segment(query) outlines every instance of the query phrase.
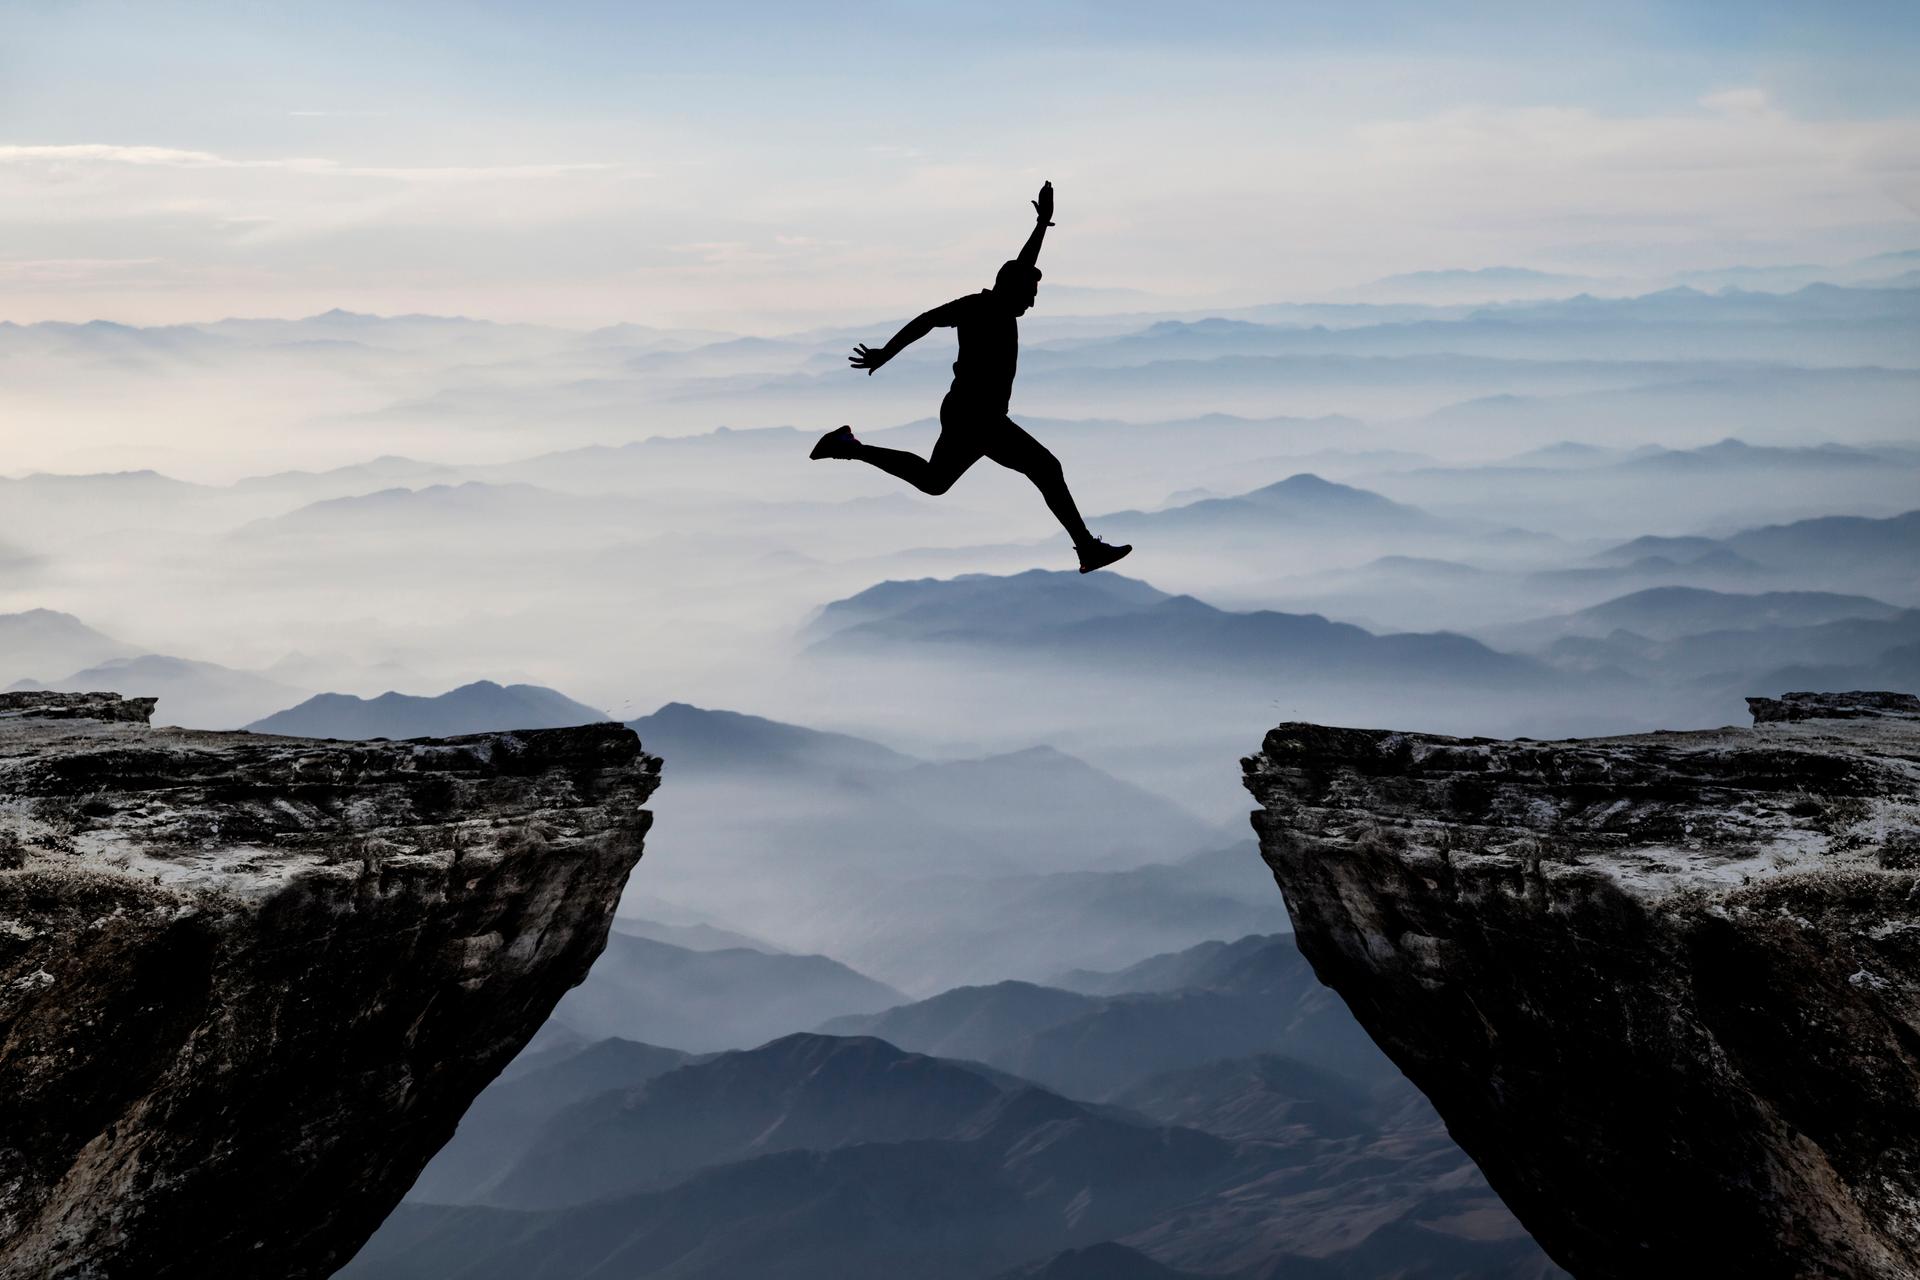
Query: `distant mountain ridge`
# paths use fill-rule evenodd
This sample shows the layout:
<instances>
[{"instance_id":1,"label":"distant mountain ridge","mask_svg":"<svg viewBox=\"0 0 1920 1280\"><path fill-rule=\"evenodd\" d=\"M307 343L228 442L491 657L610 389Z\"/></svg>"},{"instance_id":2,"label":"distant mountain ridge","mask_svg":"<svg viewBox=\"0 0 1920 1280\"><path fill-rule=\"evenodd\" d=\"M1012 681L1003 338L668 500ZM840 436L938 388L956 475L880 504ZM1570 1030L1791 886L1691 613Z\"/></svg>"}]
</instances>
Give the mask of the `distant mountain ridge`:
<instances>
[{"instance_id":1,"label":"distant mountain ridge","mask_svg":"<svg viewBox=\"0 0 1920 1280\"><path fill-rule=\"evenodd\" d=\"M1398 503L1370 491L1332 482L1310 473L1299 473L1270 485L1231 497L1210 497L1155 511L1126 510L1095 517L1093 523L1117 537L1144 538L1163 532L1203 532L1211 536L1272 536L1287 529L1381 533L1436 532L1449 524L1417 508Z\"/></svg>"},{"instance_id":2,"label":"distant mountain ridge","mask_svg":"<svg viewBox=\"0 0 1920 1280\"><path fill-rule=\"evenodd\" d=\"M111 660L133 657L138 651L132 646L98 631L70 613L38 608L0 616L0 681L47 679L80 668L89 668Z\"/></svg>"},{"instance_id":3,"label":"distant mountain ridge","mask_svg":"<svg viewBox=\"0 0 1920 1280\"><path fill-rule=\"evenodd\" d=\"M1920 463L1920 453L1912 451L1874 450L1828 444L1788 448L1753 445L1731 436L1707 446L1690 449L1666 449L1646 451L1612 464L1615 468L1626 471L1687 473L1759 468L1820 466L1848 468L1885 466L1891 459L1911 466Z\"/></svg>"},{"instance_id":4,"label":"distant mountain ridge","mask_svg":"<svg viewBox=\"0 0 1920 1280\"><path fill-rule=\"evenodd\" d=\"M775 771L813 774L837 770L895 770L921 763L912 757L862 738L812 729L743 713L703 708L671 701L650 714L627 722L650 750L672 760L675 770Z\"/></svg>"},{"instance_id":5,"label":"distant mountain ridge","mask_svg":"<svg viewBox=\"0 0 1920 1280\"><path fill-rule=\"evenodd\" d=\"M567 993L554 1010L553 1022L592 1038L618 1037L668 1045L692 1052L713 1052L753 1046L839 1015L880 1010L904 1001L904 994L825 956L769 953L742 947L697 951L614 930L587 980Z\"/></svg>"},{"instance_id":6,"label":"distant mountain ridge","mask_svg":"<svg viewBox=\"0 0 1920 1280\"><path fill-rule=\"evenodd\" d=\"M668 1187L536 1212L405 1204L340 1276L347 1280L457 1274L475 1280L584 1275L591 1265L612 1276L911 1275L927 1280L968 1280L1062 1245L1086 1245L1148 1224L1171 1206L1245 1182L1271 1167L1275 1154L1258 1144L1236 1144L1204 1133L1127 1122L1028 1085L1004 1091L950 1063L904 1054L877 1041L833 1042L811 1036L770 1045L758 1054L719 1059L656 1078L645 1091L701 1084L770 1054L862 1055L884 1068L848 1079L877 1085L894 1070L943 1077L924 1105L907 1095L908 1110L881 1108L853 1123L932 1132L926 1137L781 1151L708 1167ZM659 1118L683 1131L734 1120L733 1109L768 1110L731 1091L728 1110L703 1105ZM831 1111L854 1117L827 1089L803 1084ZM963 1104L940 1116L942 1096Z\"/></svg>"},{"instance_id":7,"label":"distant mountain ridge","mask_svg":"<svg viewBox=\"0 0 1920 1280\"><path fill-rule=\"evenodd\" d=\"M797 847L814 850L815 877L857 876L869 884L861 903L890 895L893 886L937 867L976 876L1133 865L1179 856L1217 842L1215 828L1166 798L1044 744L960 759L922 760L852 735L834 734L759 717L677 703L630 723L650 750L659 752L682 782L657 800L658 812L685 823L698 839L725 845L718 857L729 861L757 849L777 858ZM752 807L743 812L739 790L752 787L756 804L777 805L784 817L771 828ZM749 928L780 943L809 949L768 923ZM835 900L805 912L808 923L841 909ZM847 942L847 932L833 934L836 950ZM865 931L860 921L848 921L853 933Z\"/></svg>"},{"instance_id":8,"label":"distant mountain ridge","mask_svg":"<svg viewBox=\"0 0 1920 1280\"><path fill-rule=\"evenodd\" d=\"M433 696L406 695L391 691L370 699L348 694L325 693L246 725L251 732L334 739L406 738L447 736L505 730L554 728L607 721L611 717L548 688L528 684L502 685L482 679Z\"/></svg>"},{"instance_id":9,"label":"distant mountain ridge","mask_svg":"<svg viewBox=\"0 0 1920 1280\"><path fill-rule=\"evenodd\" d=\"M904 1051L880 1040L799 1034L749 1050L673 1066L648 1046L596 1045L542 1069L567 1091L601 1078L602 1063L630 1060L635 1079L546 1112L551 1119L497 1190L498 1198L545 1208L404 1204L342 1273L342 1280L515 1280L527 1274L570 1280L599 1275L724 1280L745 1276L912 1276L919 1280L970 1280L998 1273L1094 1280L1187 1274L1148 1255L1242 1280L1279 1276L1554 1276L1417 1096L1403 1084L1375 1095L1281 1058L1250 1058L1147 1082L1137 1096L1142 1108L1190 1114L1250 1139L1165 1124L1146 1112L1083 1104L982 1066Z\"/></svg>"},{"instance_id":10,"label":"distant mountain ridge","mask_svg":"<svg viewBox=\"0 0 1920 1280\"><path fill-rule=\"evenodd\" d=\"M878 1036L907 1049L972 1058L1079 1098L1104 1099L1150 1075L1220 1059L1265 1052L1280 1052L1343 1073L1377 1078L1393 1074L1348 1011L1317 982L1288 934L1223 946L1205 944L1184 958L1183 985L1148 992L1093 996L1017 982L962 988L874 1014L842 1017L820 1025L822 1034Z\"/></svg>"},{"instance_id":11,"label":"distant mountain ridge","mask_svg":"<svg viewBox=\"0 0 1920 1280\"><path fill-rule=\"evenodd\" d=\"M1814 568L1836 556L1906 557L1909 566L1920 558L1920 509L1881 519L1852 516L1830 516L1744 530L1723 540L1728 549L1770 565Z\"/></svg>"},{"instance_id":12,"label":"distant mountain ridge","mask_svg":"<svg viewBox=\"0 0 1920 1280\"><path fill-rule=\"evenodd\" d=\"M50 682L23 681L19 686L70 691L137 691L137 696L154 696L160 700L153 717L156 724L175 724L191 728L233 728L252 720L267 708L285 704L305 691L258 673L170 655L149 653L110 659Z\"/></svg>"},{"instance_id":13,"label":"distant mountain ridge","mask_svg":"<svg viewBox=\"0 0 1920 1280\"><path fill-rule=\"evenodd\" d=\"M1145 666L1192 675L1313 673L1330 679L1440 679L1517 689L1553 683L1546 669L1527 658L1499 652L1469 637L1445 632L1379 634L1313 614L1224 611L1187 596L1170 596L1145 584L1108 573L1098 585L1066 572L1034 570L1011 576L965 575L949 580L890 581L825 607L813 626L812 654L826 656L849 649L943 645L1002 649L1081 666L1096 662L1122 667Z\"/></svg>"},{"instance_id":14,"label":"distant mountain ridge","mask_svg":"<svg viewBox=\"0 0 1920 1280\"><path fill-rule=\"evenodd\" d=\"M408 1198L428 1202L454 1202L482 1198L546 1132L556 1116L572 1105L612 1091L630 1090L659 1075L698 1059L684 1052L618 1038L607 1038L510 1077L503 1076L481 1094L461 1120L455 1135L425 1167ZM530 1056L523 1053L516 1066Z\"/></svg>"},{"instance_id":15,"label":"distant mountain ridge","mask_svg":"<svg viewBox=\"0 0 1920 1280\"><path fill-rule=\"evenodd\" d=\"M1830 515L1742 529L1727 535L1643 536L1604 549L1594 559L1619 566L1650 557L1663 557L1702 569L1764 576L1769 583L1799 587L1811 581L1833 589L1845 587L1885 595L1892 603L1909 607L1920 605L1920 588L1911 567L1920 560L1920 509L1889 516ZM1864 474L1901 476L1901 467L1891 464L1862 470ZM1920 483L1920 454L1908 469Z\"/></svg>"},{"instance_id":16,"label":"distant mountain ridge","mask_svg":"<svg viewBox=\"0 0 1920 1280\"><path fill-rule=\"evenodd\" d=\"M1642 589L1568 614L1496 629L1488 634L1499 644L1522 647L1539 646L1562 637L1601 638L1623 633L1646 640L1670 641L1722 631L1815 626L1847 619L1886 620L1902 613L1899 607L1870 597L1819 591L1736 593L1681 586Z\"/></svg>"},{"instance_id":17,"label":"distant mountain ridge","mask_svg":"<svg viewBox=\"0 0 1920 1280\"><path fill-rule=\"evenodd\" d=\"M728 1052L693 1065L655 1074L633 1087L595 1095L565 1109L488 1196L489 1203L519 1208L552 1208L668 1185L699 1168L791 1149L829 1150L865 1142L895 1142L954 1136L1002 1097L1005 1088L986 1074L936 1057L904 1052L879 1039L792 1034L751 1050Z\"/></svg>"},{"instance_id":18,"label":"distant mountain ridge","mask_svg":"<svg viewBox=\"0 0 1920 1280\"><path fill-rule=\"evenodd\" d=\"M1120 970L1105 972L1078 970L1062 975L1055 983L1064 989L1094 996L1109 996L1133 993L1159 993L1186 987L1212 987L1232 980L1239 966L1269 946L1292 945L1290 934L1249 935L1234 941L1208 941L1180 951L1152 956Z\"/></svg>"},{"instance_id":19,"label":"distant mountain ridge","mask_svg":"<svg viewBox=\"0 0 1920 1280\"><path fill-rule=\"evenodd\" d=\"M919 993L958 983L987 984L1011 975L1041 982L1059 970L1062 951L1080 963L1123 963L1144 949L1188 946L1206 938L1272 931L1286 927L1285 906L1272 900L1270 873L1244 843L1173 861L1114 871L1064 871L983 878L952 874L878 885L858 903L844 903L822 922L843 954Z\"/></svg>"},{"instance_id":20,"label":"distant mountain ridge","mask_svg":"<svg viewBox=\"0 0 1920 1280\"><path fill-rule=\"evenodd\" d=\"M1281 1062L1214 1072L1191 1105L1208 1116L1233 1112L1237 1096L1277 1120L1281 1142L1237 1140L1081 1102L966 1064L909 1053L876 1040L800 1035L667 1071L569 1107L517 1172L518 1183L552 1208L404 1204L344 1271L341 1280L516 1280L527 1275L576 1280L596 1275L691 1280L911 1276L918 1280L973 1280L997 1274L1101 1280L1186 1274L1153 1261L1145 1251L1240 1280L1283 1275L1551 1276L1534 1248L1426 1112L1404 1118L1335 1116L1337 1090ZM1341 1224L1319 1240L1312 1226L1332 1214ZM1327 1138L1312 1127L1322 1112L1335 1124ZM1373 1123L1391 1128L1371 1150Z\"/></svg>"}]
</instances>

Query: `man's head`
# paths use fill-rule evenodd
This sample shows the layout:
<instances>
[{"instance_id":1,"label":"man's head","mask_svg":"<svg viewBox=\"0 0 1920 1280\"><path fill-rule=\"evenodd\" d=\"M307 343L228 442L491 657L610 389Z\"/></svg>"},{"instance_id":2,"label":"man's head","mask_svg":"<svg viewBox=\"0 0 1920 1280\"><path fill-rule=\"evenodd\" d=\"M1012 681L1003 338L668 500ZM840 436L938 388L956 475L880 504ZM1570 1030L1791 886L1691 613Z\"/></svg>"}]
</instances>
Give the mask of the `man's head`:
<instances>
[{"instance_id":1,"label":"man's head","mask_svg":"<svg viewBox=\"0 0 1920 1280\"><path fill-rule=\"evenodd\" d=\"M1030 266L1016 259L1005 262L998 270L992 292L1004 301L1015 316L1022 315L1034 304L1041 273L1037 267Z\"/></svg>"}]
</instances>

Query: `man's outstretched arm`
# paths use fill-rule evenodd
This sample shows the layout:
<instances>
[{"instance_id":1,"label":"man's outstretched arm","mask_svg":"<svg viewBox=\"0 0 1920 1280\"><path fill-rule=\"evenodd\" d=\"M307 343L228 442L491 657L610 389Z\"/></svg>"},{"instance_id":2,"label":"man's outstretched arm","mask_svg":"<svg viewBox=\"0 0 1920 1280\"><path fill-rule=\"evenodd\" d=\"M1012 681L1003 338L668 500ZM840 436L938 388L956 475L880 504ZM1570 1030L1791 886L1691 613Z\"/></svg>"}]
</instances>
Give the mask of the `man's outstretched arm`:
<instances>
[{"instance_id":1,"label":"man's outstretched arm","mask_svg":"<svg viewBox=\"0 0 1920 1280\"><path fill-rule=\"evenodd\" d=\"M849 360L854 369L864 369L870 374L888 362L902 350L927 334L935 327L955 325L959 319L957 309L966 299L961 299L938 307L911 320L882 348L872 348L863 344L857 345Z\"/></svg>"},{"instance_id":2,"label":"man's outstretched arm","mask_svg":"<svg viewBox=\"0 0 1920 1280\"><path fill-rule=\"evenodd\" d=\"M1037 199L1032 202L1036 212L1036 225L1016 259L1030 268L1037 268L1037 260L1047 227L1053 225L1054 194L1051 182L1047 181L1043 185Z\"/></svg>"}]
</instances>

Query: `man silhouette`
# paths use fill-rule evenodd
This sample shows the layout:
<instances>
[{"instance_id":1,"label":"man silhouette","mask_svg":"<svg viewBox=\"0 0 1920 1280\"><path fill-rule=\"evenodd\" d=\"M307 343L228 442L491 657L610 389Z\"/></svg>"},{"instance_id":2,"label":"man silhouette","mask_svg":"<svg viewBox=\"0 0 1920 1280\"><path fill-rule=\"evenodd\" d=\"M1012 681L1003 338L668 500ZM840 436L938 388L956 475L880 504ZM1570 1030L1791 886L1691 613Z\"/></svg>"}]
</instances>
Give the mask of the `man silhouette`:
<instances>
[{"instance_id":1,"label":"man silhouette","mask_svg":"<svg viewBox=\"0 0 1920 1280\"><path fill-rule=\"evenodd\" d=\"M847 425L825 434L814 447L810 457L860 460L900 478L931 495L943 494L982 456L1028 476L1074 542L1083 574L1113 563L1130 552L1130 545L1109 545L1092 536L1084 524L1053 454L1007 416L1018 351L1017 319L1034 304L1041 275L1036 262L1046 228L1052 225L1053 188L1047 181L1034 202L1037 223L1017 258L1001 265L992 288L954 300L911 320L880 350L858 345L850 358L851 367L872 373L935 327L956 327L959 345L953 380L940 408L941 431L929 457L860 443Z\"/></svg>"}]
</instances>

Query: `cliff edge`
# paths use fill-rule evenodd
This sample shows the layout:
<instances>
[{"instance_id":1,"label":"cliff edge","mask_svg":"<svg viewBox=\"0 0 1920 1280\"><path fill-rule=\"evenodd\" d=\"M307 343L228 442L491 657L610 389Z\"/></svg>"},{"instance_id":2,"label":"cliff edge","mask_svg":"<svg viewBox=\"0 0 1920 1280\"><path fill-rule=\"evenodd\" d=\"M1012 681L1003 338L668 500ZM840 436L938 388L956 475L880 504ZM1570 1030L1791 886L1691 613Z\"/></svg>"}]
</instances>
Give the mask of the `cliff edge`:
<instances>
[{"instance_id":1,"label":"cliff edge","mask_svg":"<svg viewBox=\"0 0 1920 1280\"><path fill-rule=\"evenodd\" d=\"M1558 742L1504 741L1282 724L1243 762L1262 851L1285 895L1303 953L1444 1117L1452 1133L1546 1250L1576 1276L1911 1277L1920 1274L1920 699L1898 694L1797 694L1752 701L1756 727Z\"/></svg>"},{"instance_id":2,"label":"cliff edge","mask_svg":"<svg viewBox=\"0 0 1920 1280\"><path fill-rule=\"evenodd\" d=\"M34 693L0 695L0 1277L324 1277L343 1264L392 1208L480 1090L522 1046L601 951L620 891L640 854L659 766L628 729L612 724L405 742L348 742L148 728L152 699Z\"/></svg>"}]
</instances>

